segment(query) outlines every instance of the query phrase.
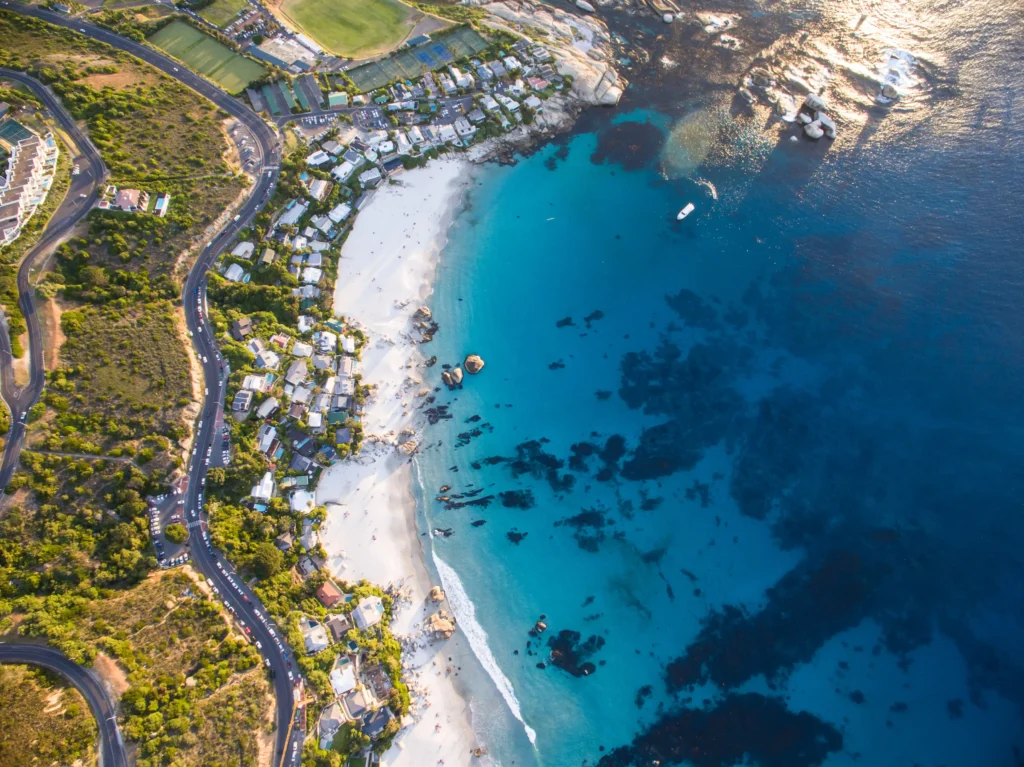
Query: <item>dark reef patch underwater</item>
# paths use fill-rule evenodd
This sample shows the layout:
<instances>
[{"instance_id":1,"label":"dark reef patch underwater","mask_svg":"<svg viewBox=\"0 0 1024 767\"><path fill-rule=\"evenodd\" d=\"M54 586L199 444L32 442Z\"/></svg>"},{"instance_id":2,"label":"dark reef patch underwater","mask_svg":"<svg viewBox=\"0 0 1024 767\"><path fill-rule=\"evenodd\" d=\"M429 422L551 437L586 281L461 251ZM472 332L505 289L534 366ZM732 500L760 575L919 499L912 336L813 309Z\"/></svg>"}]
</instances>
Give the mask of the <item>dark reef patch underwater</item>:
<instances>
[{"instance_id":1,"label":"dark reef patch underwater","mask_svg":"<svg viewBox=\"0 0 1024 767\"><path fill-rule=\"evenodd\" d=\"M431 307L444 330L434 341L443 360L480 350L488 367L459 392L433 398L428 440L459 448L417 457L423 487L455 484L446 502L424 493L429 524L473 533L432 539L433 553L458 575L480 629L459 620L516 719L505 730L486 717L488 745L501 764L616 767L760 765L764 767L1020 767L1024 750L1024 336L1024 217L1024 127L1013 107L1022 102L1024 17L994 0L954 6L929 0L863 8L830 0L810 6L734 4L713 19L654 27L642 15L601 8L613 30L648 50L624 49L632 86L619 110L584 112L577 132L473 188L473 217L456 218ZM825 91L840 125L836 141L814 143L768 108L733 98L751 68L764 66ZM915 59L898 104L883 106L875 100L895 46L908 47ZM728 16L740 48L725 50L715 24ZM539 614L553 627L521 644ZM675 212L692 200L696 212L679 223ZM489 413L487 424L464 425L475 413ZM523 723L537 731L536 745L525 740Z\"/></svg>"}]
</instances>

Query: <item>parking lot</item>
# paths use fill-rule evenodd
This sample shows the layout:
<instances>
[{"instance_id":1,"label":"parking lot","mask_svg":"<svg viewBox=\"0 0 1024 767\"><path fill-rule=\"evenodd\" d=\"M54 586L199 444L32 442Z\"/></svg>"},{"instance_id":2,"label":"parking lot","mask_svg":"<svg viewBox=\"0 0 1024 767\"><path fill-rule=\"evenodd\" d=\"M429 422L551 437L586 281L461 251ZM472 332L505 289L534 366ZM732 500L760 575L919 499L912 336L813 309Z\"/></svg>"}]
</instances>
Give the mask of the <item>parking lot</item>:
<instances>
[{"instance_id":1,"label":"parking lot","mask_svg":"<svg viewBox=\"0 0 1024 767\"><path fill-rule=\"evenodd\" d=\"M236 121L229 125L228 132L231 139L235 144L243 170L248 172L256 169L257 161L255 143L248 130L240 123Z\"/></svg>"}]
</instances>

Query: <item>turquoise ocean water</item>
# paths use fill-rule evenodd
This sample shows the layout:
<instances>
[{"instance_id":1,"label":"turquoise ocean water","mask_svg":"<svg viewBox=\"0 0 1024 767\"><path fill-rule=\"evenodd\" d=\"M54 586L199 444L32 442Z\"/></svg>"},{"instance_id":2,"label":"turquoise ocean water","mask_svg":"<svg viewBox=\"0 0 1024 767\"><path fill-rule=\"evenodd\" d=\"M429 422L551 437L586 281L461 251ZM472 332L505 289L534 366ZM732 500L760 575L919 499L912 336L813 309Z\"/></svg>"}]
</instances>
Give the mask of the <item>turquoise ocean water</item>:
<instances>
[{"instance_id":1,"label":"turquoise ocean water","mask_svg":"<svg viewBox=\"0 0 1024 767\"><path fill-rule=\"evenodd\" d=\"M1024 272L1019 257L1024 221L1012 212L1021 192L1019 127L936 127L928 105L898 141L864 141L841 151L748 129L714 137L730 151L691 162L683 174L665 171L694 145L680 130L721 112L698 100L672 114L634 105L592 118L573 136L511 166L481 168L443 254L431 306L442 330L426 350L443 366L480 353L487 367L458 390L436 392L451 417L427 429L416 465L424 529L452 532L429 540L446 586L487 674L463 658L483 741L504 765L750 764L777 765L1020 765L1024 692L1021 495ZM680 224L674 214L688 201L697 211ZM547 629L530 636L541 615Z\"/></svg>"}]
</instances>

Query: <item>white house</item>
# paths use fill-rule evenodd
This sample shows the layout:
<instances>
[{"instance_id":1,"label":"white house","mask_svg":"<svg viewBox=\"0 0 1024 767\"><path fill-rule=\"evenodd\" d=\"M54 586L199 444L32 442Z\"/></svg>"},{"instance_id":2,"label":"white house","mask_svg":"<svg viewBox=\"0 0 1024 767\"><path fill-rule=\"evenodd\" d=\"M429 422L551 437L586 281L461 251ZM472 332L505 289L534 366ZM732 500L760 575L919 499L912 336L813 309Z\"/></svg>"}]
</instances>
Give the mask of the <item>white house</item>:
<instances>
[{"instance_id":1,"label":"white house","mask_svg":"<svg viewBox=\"0 0 1024 767\"><path fill-rule=\"evenodd\" d=\"M302 276L302 281L307 284L317 284L322 277L322 269L314 267L307 267L303 269Z\"/></svg>"},{"instance_id":2,"label":"white house","mask_svg":"<svg viewBox=\"0 0 1024 767\"><path fill-rule=\"evenodd\" d=\"M367 186L374 184L380 181L382 177L380 170L376 166L363 172L359 176L360 185Z\"/></svg>"},{"instance_id":3,"label":"white house","mask_svg":"<svg viewBox=\"0 0 1024 767\"><path fill-rule=\"evenodd\" d=\"M230 255L245 259L250 259L254 251L255 247L252 242L244 241L238 243L232 251Z\"/></svg>"},{"instance_id":4,"label":"white house","mask_svg":"<svg viewBox=\"0 0 1024 767\"><path fill-rule=\"evenodd\" d=\"M286 226L295 225L307 211L309 206L307 202L293 202L278 221L278 226Z\"/></svg>"},{"instance_id":5,"label":"white house","mask_svg":"<svg viewBox=\"0 0 1024 767\"><path fill-rule=\"evenodd\" d=\"M297 357L303 357L307 358L312 356L313 348L310 344L300 341L296 341L293 346L292 350L292 354Z\"/></svg>"},{"instance_id":6,"label":"white house","mask_svg":"<svg viewBox=\"0 0 1024 767\"><path fill-rule=\"evenodd\" d=\"M259 430L257 436L257 446L260 451L265 454L269 451L274 442L277 438L277 432L276 428L265 423Z\"/></svg>"},{"instance_id":7,"label":"white house","mask_svg":"<svg viewBox=\"0 0 1024 767\"><path fill-rule=\"evenodd\" d=\"M447 124L438 126L438 130L439 138L442 143L451 143L458 140L458 135L453 127Z\"/></svg>"},{"instance_id":8,"label":"white house","mask_svg":"<svg viewBox=\"0 0 1024 767\"><path fill-rule=\"evenodd\" d=\"M276 370L280 363L280 356L272 350L266 349L256 355L256 366L265 369Z\"/></svg>"},{"instance_id":9,"label":"white house","mask_svg":"<svg viewBox=\"0 0 1024 767\"><path fill-rule=\"evenodd\" d=\"M352 614L357 625L362 630L368 630L379 623L383 615L384 609L383 604L380 598L376 596L371 596L360 600Z\"/></svg>"},{"instance_id":10,"label":"white house","mask_svg":"<svg viewBox=\"0 0 1024 767\"><path fill-rule=\"evenodd\" d=\"M454 128L458 135L463 138L470 138L477 132L477 128L470 123L465 117L458 117L454 123Z\"/></svg>"},{"instance_id":11,"label":"white house","mask_svg":"<svg viewBox=\"0 0 1024 767\"><path fill-rule=\"evenodd\" d=\"M298 318L298 325L297 327L299 334L304 334L310 331L315 326L315 320L313 317L306 315L300 315Z\"/></svg>"},{"instance_id":12,"label":"white house","mask_svg":"<svg viewBox=\"0 0 1024 767\"><path fill-rule=\"evenodd\" d=\"M306 158L307 164L311 166L318 166L331 160L331 156L322 150L317 150Z\"/></svg>"},{"instance_id":13,"label":"white house","mask_svg":"<svg viewBox=\"0 0 1024 767\"><path fill-rule=\"evenodd\" d=\"M331 171L331 175L340 182L343 182L347 180L355 169L354 165L346 160L334 167Z\"/></svg>"},{"instance_id":14,"label":"white house","mask_svg":"<svg viewBox=\"0 0 1024 767\"><path fill-rule=\"evenodd\" d=\"M341 658L336 663L329 676L330 682L335 695L340 696L356 688L356 680L354 666L347 658Z\"/></svg>"},{"instance_id":15,"label":"white house","mask_svg":"<svg viewBox=\"0 0 1024 767\"><path fill-rule=\"evenodd\" d=\"M304 638L305 647L307 652L311 654L315 654L327 648L330 644L326 630L324 627L312 619L303 617L299 623L301 632Z\"/></svg>"},{"instance_id":16,"label":"white house","mask_svg":"<svg viewBox=\"0 0 1024 767\"><path fill-rule=\"evenodd\" d=\"M328 214L328 218L335 223L339 223L347 218L351 212L351 207L344 203L340 203L332 209Z\"/></svg>"},{"instance_id":17,"label":"white house","mask_svg":"<svg viewBox=\"0 0 1024 767\"><path fill-rule=\"evenodd\" d=\"M279 408L279 401L274 397L270 397L261 404L257 410L257 416L263 420L268 417Z\"/></svg>"},{"instance_id":18,"label":"white house","mask_svg":"<svg viewBox=\"0 0 1024 767\"><path fill-rule=\"evenodd\" d=\"M229 281L236 282L242 281L247 274L241 266L233 263L227 269L224 274L224 278Z\"/></svg>"},{"instance_id":19,"label":"white house","mask_svg":"<svg viewBox=\"0 0 1024 767\"><path fill-rule=\"evenodd\" d=\"M257 501L268 501L273 497L275 489L274 473L267 471L257 485L253 487L251 494L252 498Z\"/></svg>"}]
</instances>

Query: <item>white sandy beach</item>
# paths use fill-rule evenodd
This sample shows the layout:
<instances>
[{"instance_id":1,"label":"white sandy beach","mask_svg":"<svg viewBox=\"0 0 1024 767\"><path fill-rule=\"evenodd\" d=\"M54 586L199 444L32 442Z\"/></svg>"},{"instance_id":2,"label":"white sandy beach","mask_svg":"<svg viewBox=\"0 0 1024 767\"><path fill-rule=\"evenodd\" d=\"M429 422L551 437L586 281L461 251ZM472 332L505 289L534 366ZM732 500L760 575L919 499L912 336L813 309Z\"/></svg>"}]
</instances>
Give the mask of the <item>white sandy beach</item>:
<instances>
[{"instance_id":1,"label":"white sandy beach","mask_svg":"<svg viewBox=\"0 0 1024 767\"><path fill-rule=\"evenodd\" d=\"M432 583L425 567L416 525L410 459L396 451L400 432L410 427L420 431L413 414L423 375L422 356L412 336L412 314L429 297L438 256L457 205L469 183L469 163L462 160L440 160L398 176L399 185L382 185L360 212L342 252L335 295L335 312L362 328L369 338L359 366L364 382L376 386L363 419L365 438L360 455L326 470L317 489L317 504L327 504L329 513L320 535L332 574L347 581L368 580L382 586L399 583L410 594L410 602L400 606L392 627L397 637L415 642L417 650L404 653L413 699L413 723L400 733L395 746L382 760L387 767L452 767L487 764L488 760L473 757L471 751L478 746L470 722L470 707L455 688L458 664L472 655L462 635L426 647L419 635L424 618L439 607L428 599Z\"/></svg>"}]
</instances>

